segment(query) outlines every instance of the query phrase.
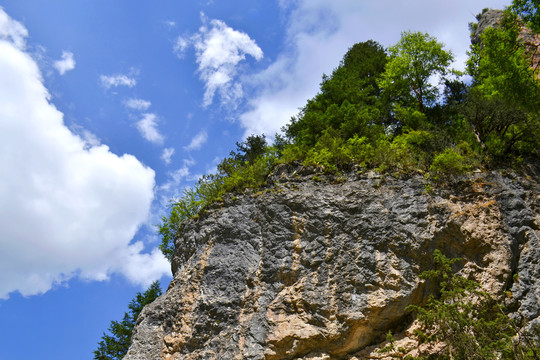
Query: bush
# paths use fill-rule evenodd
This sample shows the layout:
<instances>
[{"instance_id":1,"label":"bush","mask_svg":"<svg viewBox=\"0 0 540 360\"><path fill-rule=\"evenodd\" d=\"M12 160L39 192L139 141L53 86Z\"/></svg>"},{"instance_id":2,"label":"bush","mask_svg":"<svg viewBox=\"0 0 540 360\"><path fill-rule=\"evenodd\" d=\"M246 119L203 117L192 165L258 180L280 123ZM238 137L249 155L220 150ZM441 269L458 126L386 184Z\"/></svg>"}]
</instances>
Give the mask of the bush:
<instances>
[{"instance_id":1,"label":"bush","mask_svg":"<svg viewBox=\"0 0 540 360\"><path fill-rule=\"evenodd\" d=\"M219 173L203 176L194 187L184 189L181 197L172 201L169 215L161 217L162 222L158 227L158 231L161 237L160 249L166 258L171 262L175 248L175 241L182 223L200 214L213 203L220 200L224 194L249 188L258 188L264 184L267 176L274 166L278 158L277 150L273 148L267 148L262 154L255 158L248 157L244 162L242 153L231 152L231 157L224 159L218 166ZM257 140L256 144L261 145ZM240 148L241 144L236 144Z\"/></svg>"},{"instance_id":2,"label":"bush","mask_svg":"<svg viewBox=\"0 0 540 360\"><path fill-rule=\"evenodd\" d=\"M434 180L438 180L442 176L447 176L463 174L468 168L469 170L468 159L452 148L447 148L444 152L439 154L434 158L432 163L429 169L431 175Z\"/></svg>"}]
</instances>

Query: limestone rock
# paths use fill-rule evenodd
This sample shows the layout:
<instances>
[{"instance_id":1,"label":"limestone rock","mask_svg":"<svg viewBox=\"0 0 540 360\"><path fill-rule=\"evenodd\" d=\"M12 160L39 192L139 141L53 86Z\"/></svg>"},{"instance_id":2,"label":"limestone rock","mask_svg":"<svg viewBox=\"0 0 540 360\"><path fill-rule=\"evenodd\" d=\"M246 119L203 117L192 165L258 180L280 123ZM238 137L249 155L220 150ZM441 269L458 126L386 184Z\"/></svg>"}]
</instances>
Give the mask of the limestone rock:
<instances>
[{"instance_id":1,"label":"limestone rock","mask_svg":"<svg viewBox=\"0 0 540 360\"><path fill-rule=\"evenodd\" d=\"M261 192L231 196L213 207L200 217L185 224L177 241L173 264L174 278L165 294L144 309L139 318L126 360L179 359L241 359L260 360L302 359L306 360L361 359L383 341L388 330L406 330L413 321L405 309L409 304L422 304L433 289L417 276L430 267L433 250L439 249L449 257L463 257L467 262L460 272L479 281L485 289L498 296L509 290L513 295L509 306L524 325L540 320L540 272L539 215L540 199L537 173L528 178L509 173L479 173L454 180L448 186L426 193L423 177L397 178L387 175L351 173L341 177L316 175L311 169L282 165L269 178L269 186ZM403 341L412 341L404 334Z\"/></svg>"}]
</instances>

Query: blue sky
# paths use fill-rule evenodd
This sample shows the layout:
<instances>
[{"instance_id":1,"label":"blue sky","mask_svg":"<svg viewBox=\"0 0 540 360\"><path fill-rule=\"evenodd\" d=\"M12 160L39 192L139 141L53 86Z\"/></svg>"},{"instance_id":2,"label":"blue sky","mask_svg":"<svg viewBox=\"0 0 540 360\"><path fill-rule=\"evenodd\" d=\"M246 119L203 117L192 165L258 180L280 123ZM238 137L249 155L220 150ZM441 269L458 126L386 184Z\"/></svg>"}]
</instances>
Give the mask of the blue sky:
<instances>
[{"instance_id":1,"label":"blue sky","mask_svg":"<svg viewBox=\"0 0 540 360\"><path fill-rule=\"evenodd\" d=\"M456 57L455 68L462 68L469 42L467 25L483 7L502 8L511 2L499 0L448 1L416 0L401 1L323 0L140 1L122 0L0 0L0 228L0 360L51 359L90 359L98 341L112 319L121 319L131 298L157 278L165 289L171 279L169 265L157 249L159 242L154 226L165 212L168 201L218 164L245 136L253 133L273 135L316 93L323 73L330 74L350 46L357 42L373 39L388 47L399 40L401 30L427 31L446 44Z\"/></svg>"}]
</instances>

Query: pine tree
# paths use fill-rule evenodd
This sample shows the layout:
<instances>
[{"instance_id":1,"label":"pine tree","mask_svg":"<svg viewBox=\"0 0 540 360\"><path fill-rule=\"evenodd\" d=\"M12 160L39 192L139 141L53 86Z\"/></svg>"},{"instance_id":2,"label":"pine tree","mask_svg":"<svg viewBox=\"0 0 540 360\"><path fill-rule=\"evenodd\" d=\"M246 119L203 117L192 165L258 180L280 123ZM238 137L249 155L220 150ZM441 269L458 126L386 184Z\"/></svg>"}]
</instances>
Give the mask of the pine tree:
<instances>
[{"instance_id":1,"label":"pine tree","mask_svg":"<svg viewBox=\"0 0 540 360\"><path fill-rule=\"evenodd\" d=\"M138 317L145 305L152 303L156 298L162 294L159 281L155 281L151 285L144 293L138 292L134 299L128 304L129 312L125 313L123 318L120 322L116 321L112 321L108 330L110 335L103 333L102 340L98 344L98 349L94 351L94 360L121 360L126 354L131 342L132 333Z\"/></svg>"}]
</instances>

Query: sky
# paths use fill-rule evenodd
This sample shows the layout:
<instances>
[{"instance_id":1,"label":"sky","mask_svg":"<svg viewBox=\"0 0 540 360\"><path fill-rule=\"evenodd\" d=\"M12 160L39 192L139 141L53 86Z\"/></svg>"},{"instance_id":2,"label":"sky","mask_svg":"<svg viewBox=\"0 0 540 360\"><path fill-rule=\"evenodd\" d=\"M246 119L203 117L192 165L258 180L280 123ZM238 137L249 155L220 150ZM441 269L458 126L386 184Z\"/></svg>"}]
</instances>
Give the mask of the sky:
<instances>
[{"instance_id":1,"label":"sky","mask_svg":"<svg viewBox=\"0 0 540 360\"><path fill-rule=\"evenodd\" d=\"M0 360L53 359L93 359L92 353L111 320L120 320L131 299L158 278L165 290L171 278L170 265L157 248L160 240L155 227L167 210L170 199L178 196L202 175L214 171L217 164L249 134L265 134L271 138L316 94L323 74L331 74L349 48L356 43L372 39L387 47L397 42L402 31L424 31L438 38L456 57L455 69L463 69L469 43L467 26L484 7L501 8L510 4L510 0L379 0L226 0L153 0L0 0L0 259Z\"/></svg>"}]
</instances>

